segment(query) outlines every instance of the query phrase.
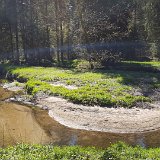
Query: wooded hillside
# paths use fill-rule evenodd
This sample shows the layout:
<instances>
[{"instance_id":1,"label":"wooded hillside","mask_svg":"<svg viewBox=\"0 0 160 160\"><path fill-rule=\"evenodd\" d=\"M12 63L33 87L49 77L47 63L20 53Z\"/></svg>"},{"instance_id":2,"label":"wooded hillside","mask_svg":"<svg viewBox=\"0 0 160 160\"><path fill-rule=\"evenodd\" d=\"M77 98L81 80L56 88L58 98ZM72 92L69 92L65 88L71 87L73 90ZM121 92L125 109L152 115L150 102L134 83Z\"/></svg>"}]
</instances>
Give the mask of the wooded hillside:
<instances>
[{"instance_id":1,"label":"wooded hillside","mask_svg":"<svg viewBox=\"0 0 160 160\"><path fill-rule=\"evenodd\" d=\"M4 61L8 60L16 64L40 65L44 63L48 64L53 61L57 63L62 64L67 61L77 58L82 58L91 61L96 61L100 59L106 61L108 60L108 57L117 57L113 59L138 60L147 60L160 59L160 4L158 0L97 0L26 0L0 0L0 60Z\"/></svg>"}]
</instances>

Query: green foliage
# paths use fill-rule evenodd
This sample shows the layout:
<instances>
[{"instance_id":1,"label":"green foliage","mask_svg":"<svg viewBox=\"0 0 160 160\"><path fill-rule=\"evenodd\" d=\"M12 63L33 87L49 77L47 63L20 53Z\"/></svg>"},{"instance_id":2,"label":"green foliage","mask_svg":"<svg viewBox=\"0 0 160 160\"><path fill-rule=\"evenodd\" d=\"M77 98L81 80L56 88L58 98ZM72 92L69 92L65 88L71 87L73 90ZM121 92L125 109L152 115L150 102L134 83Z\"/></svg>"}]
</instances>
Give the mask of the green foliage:
<instances>
[{"instance_id":1,"label":"green foliage","mask_svg":"<svg viewBox=\"0 0 160 160\"><path fill-rule=\"evenodd\" d=\"M102 160L109 160L107 159L116 160L159 160L160 158L160 148L150 149L145 149L141 147L137 146L138 147L132 147L125 144L121 142L120 142L116 144L115 144L108 148L107 149L102 157Z\"/></svg>"},{"instance_id":2,"label":"green foliage","mask_svg":"<svg viewBox=\"0 0 160 160\"><path fill-rule=\"evenodd\" d=\"M132 67L130 68L135 67L137 68L137 71L139 69L143 71L144 68L144 70L147 69L151 71L160 70L160 62L158 61L145 62L131 61L124 61L120 63L122 64L120 65L124 65L126 67Z\"/></svg>"},{"instance_id":3,"label":"green foliage","mask_svg":"<svg viewBox=\"0 0 160 160\"><path fill-rule=\"evenodd\" d=\"M129 91L131 91L131 87L124 86L119 84L107 82L105 83L99 83L95 85L89 85L83 86L78 89L74 90L70 90L62 86L53 86L45 82L33 80L29 80L26 84L26 89L28 93L33 95L41 91L49 95L59 95L73 102L87 105L91 105L110 106L117 106L130 107L136 102L143 101L143 102L151 100L149 98L141 96L136 96L129 94Z\"/></svg>"},{"instance_id":4,"label":"green foliage","mask_svg":"<svg viewBox=\"0 0 160 160\"><path fill-rule=\"evenodd\" d=\"M79 103L87 105L96 105L114 107L122 106L123 107L132 107L136 102L140 102L151 101L149 97L146 97L142 95L134 95L134 90L139 87L139 83L143 80L142 77L148 79L153 76L153 80L148 81L148 85L153 88L157 88L159 86L160 78L157 74L150 74L134 72L112 71L102 70L104 71L90 72L77 72L70 70L58 68L29 67L22 68L15 68L11 70L12 75L17 75L17 78L27 79L26 87L27 93L34 95L40 91L44 92L49 95L61 96L75 103ZM77 89L68 89L66 85L73 85L77 87ZM65 85L59 86L54 86L55 81Z\"/></svg>"},{"instance_id":5,"label":"green foliage","mask_svg":"<svg viewBox=\"0 0 160 160\"><path fill-rule=\"evenodd\" d=\"M156 67L160 67L160 62L158 61L142 62L134 61L124 61L124 63L135 64L140 64L142 66L149 66Z\"/></svg>"},{"instance_id":6,"label":"green foliage","mask_svg":"<svg viewBox=\"0 0 160 160\"><path fill-rule=\"evenodd\" d=\"M5 79L0 79L0 83L3 83L1 84L6 83L9 81Z\"/></svg>"},{"instance_id":7,"label":"green foliage","mask_svg":"<svg viewBox=\"0 0 160 160\"><path fill-rule=\"evenodd\" d=\"M96 160L100 159L101 154L102 156L103 151L99 150L97 150L94 148L84 148L76 146L72 147L56 147L49 145L44 146L40 145L32 145L22 144L14 147L10 147L5 149L0 149L0 159L6 160L10 159L23 160L61 160Z\"/></svg>"},{"instance_id":8,"label":"green foliage","mask_svg":"<svg viewBox=\"0 0 160 160\"><path fill-rule=\"evenodd\" d=\"M108 148L103 150L102 149L98 149L91 147L81 147L77 146L63 147L57 147L50 145L33 145L21 144L13 147L9 147L4 149L0 148L0 159L6 160L10 159L19 160L67 160L159 160L160 158L160 148L150 149L145 149L138 146L136 147L132 147L125 144L121 142L120 142L116 144L115 144Z\"/></svg>"},{"instance_id":9,"label":"green foliage","mask_svg":"<svg viewBox=\"0 0 160 160\"><path fill-rule=\"evenodd\" d=\"M83 60L79 60L75 59L77 60L73 60L72 65L72 67L78 70L79 71L84 71L92 69L91 68L91 63L90 65L89 61Z\"/></svg>"}]
</instances>

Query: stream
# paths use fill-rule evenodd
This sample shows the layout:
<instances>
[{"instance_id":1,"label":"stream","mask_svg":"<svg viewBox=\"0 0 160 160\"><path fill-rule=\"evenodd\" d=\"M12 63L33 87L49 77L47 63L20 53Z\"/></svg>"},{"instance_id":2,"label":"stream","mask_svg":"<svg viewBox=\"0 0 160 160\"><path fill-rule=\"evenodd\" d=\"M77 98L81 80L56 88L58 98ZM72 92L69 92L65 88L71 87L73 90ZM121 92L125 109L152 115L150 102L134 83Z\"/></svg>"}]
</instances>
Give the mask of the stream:
<instances>
[{"instance_id":1,"label":"stream","mask_svg":"<svg viewBox=\"0 0 160 160\"><path fill-rule=\"evenodd\" d=\"M22 143L23 142L31 144L42 144L65 145L72 145L89 146L93 146L103 148L110 146L110 145L119 141L123 141L131 145L139 145L143 147L160 147L160 130L151 132L135 134L122 134L106 133L100 132L88 131L73 129L64 126L60 124L50 117L49 116L47 111L39 109L40 108L30 107L16 103L8 102L5 101L6 99L13 96L13 93L4 89L1 86L0 91L0 147L5 147L10 145L14 145L18 143Z\"/></svg>"}]
</instances>

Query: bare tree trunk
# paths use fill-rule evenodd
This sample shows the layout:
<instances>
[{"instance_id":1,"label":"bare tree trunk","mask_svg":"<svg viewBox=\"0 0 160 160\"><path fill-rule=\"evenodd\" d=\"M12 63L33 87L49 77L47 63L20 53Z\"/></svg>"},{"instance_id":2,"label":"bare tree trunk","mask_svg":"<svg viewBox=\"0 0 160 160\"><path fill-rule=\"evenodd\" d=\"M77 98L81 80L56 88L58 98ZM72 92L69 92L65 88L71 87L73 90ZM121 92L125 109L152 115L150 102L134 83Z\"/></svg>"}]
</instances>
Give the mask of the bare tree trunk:
<instances>
[{"instance_id":1,"label":"bare tree trunk","mask_svg":"<svg viewBox=\"0 0 160 160\"><path fill-rule=\"evenodd\" d=\"M68 34L67 32L67 58L68 62L70 59L70 55L71 53L70 54L71 50L70 47L71 49L70 35L71 37L70 32L71 32L70 29L70 18L67 25Z\"/></svg>"},{"instance_id":2,"label":"bare tree trunk","mask_svg":"<svg viewBox=\"0 0 160 160\"><path fill-rule=\"evenodd\" d=\"M46 36L47 34L46 38L48 38L46 40L47 54L46 56L47 60L51 61L52 59L52 57L50 51L50 35L49 26L48 22L49 24L48 19L48 0L46 0L45 3L45 9L46 23Z\"/></svg>"},{"instance_id":3,"label":"bare tree trunk","mask_svg":"<svg viewBox=\"0 0 160 160\"><path fill-rule=\"evenodd\" d=\"M12 27L10 23L9 24L10 40L11 50L11 60L15 59L14 58L13 52L14 52L13 42L13 38Z\"/></svg>"},{"instance_id":4,"label":"bare tree trunk","mask_svg":"<svg viewBox=\"0 0 160 160\"><path fill-rule=\"evenodd\" d=\"M59 64L60 60L59 49L59 25L58 12L59 8L58 10L59 6L58 8L58 0L55 0L55 9L56 23L56 38L57 52L57 60Z\"/></svg>"},{"instance_id":5,"label":"bare tree trunk","mask_svg":"<svg viewBox=\"0 0 160 160\"><path fill-rule=\"evenodd\" d=\"M64 60L64 51L63 46L64 48L64 43L63 38L64 40L63 33L63 23L61 19L60 24L60 33L61 39L60 37L61 47L61 61L63 64Z\"/></svg>"},{"instance_id":6,"label":"bare tree trunk","mask_svg":"<svg viewBox=\"0 0 160 160\"><path fill-rule=\"evenodd\" d=\"M18 13L17 12L18 8L17 4L17 0L15 0L15 13L16 11L15 16L15 31L16 45L16 49L15 62L17 64L19 64L19 36L18 23Z\"/></svg>"}]
</instances>

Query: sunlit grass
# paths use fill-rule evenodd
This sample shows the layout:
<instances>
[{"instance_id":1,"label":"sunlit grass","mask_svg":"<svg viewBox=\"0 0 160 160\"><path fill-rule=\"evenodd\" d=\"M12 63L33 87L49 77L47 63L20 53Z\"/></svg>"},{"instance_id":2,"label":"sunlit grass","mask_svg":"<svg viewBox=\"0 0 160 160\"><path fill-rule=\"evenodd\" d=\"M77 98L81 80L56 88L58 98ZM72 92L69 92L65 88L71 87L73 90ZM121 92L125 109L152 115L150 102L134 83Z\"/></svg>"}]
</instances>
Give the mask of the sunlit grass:
<instances>
[{"instance_id":1,"label":"sunlit grass","mask_svg":"<svg viewBox=\"0 0 160 160\"><path fill-rule=\"evenodd\" d=\"M158 61L142 62L134 61L124 61L121 63L126 64L135 65L139 65L145 67L150 67L159 68L160 70L160 62Z\"/></svg>"},{"instance_id":2,"label":"sunlit grass","mask_svg":"<svg viewBox=\"0 0 160 160\"><path fill-rule=\"evenodd\" d=\"M160 77L158 74L141 72L136 72L109 70L94 71L82 72L78 72L74 70L65 69L59 68L47 67L49 68L37 67L25 67L21 68L15 68L11 69L11 73L17 77L17 79L26 79L27 83L26 86L27 92L33 95L40 91L42 91L50 95L54 95L61 96L75 103L79 103L87 105L96 105L114 107L122 106L125 107L130 107L134 106L136 102L152 101L151 99L142 95L134 95L135 90L140 89L140 83L144 81L144 83L148 83L148 86L153 89L159 87L160 81ZM54 86L50 84L55 82L59 82L65 85L73 85L77 87L77 89L71 90L68 89L63 86Z\"/></svg>"},{"instance_id":3,"label":"sunlit grass","mask_svg":"<svg viewBox=\"0 0 160 160\"><path fill-rule=\"evenodd\" d=\"M146 64L156 66L160 66L160 61L147 61L149 62L145 61L143 62L137 61L123 61L126 63L131 63L140 64L144 64L148 65Z\"/></svg>"}]
</instances>

